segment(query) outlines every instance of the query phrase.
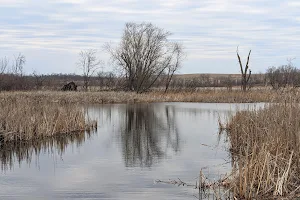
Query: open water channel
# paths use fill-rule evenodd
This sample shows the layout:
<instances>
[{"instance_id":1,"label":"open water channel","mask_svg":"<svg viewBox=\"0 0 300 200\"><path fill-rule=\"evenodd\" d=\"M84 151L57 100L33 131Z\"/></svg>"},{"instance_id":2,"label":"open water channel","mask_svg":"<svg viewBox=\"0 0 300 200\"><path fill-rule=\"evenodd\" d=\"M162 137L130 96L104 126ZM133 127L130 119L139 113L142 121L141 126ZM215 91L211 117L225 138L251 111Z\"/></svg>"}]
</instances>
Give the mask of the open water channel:
<instances>
[{"instance_id":1,"label":"open water channel","mask_svg":"<svg viewBox=\"0 0 300 200\"><path fill-rule=\"evenodd\" d=\"M105 199L109 200L118 199L130 200L135 199L194 199L198 192L192 187L179 187L169 184L155 183L157 179L168 181L180 179L188 183L195 184L201 168L205 168L204 173L212 179L217 179L220 175L230 171L230 159L227 147L225 134L219 136L218 129L218 118L224 121L238 110L255 106L251 104L222 104L200 103L154 103L152 104L133 104L95 105L87 107L86 112L89 117L98 121L98 130L94 133L83 133L76 135L64 137L58 137L39 142L25 143L19 143L7 146L2 144L0 151L0 199Z\"/></svg>"}]
</instances>

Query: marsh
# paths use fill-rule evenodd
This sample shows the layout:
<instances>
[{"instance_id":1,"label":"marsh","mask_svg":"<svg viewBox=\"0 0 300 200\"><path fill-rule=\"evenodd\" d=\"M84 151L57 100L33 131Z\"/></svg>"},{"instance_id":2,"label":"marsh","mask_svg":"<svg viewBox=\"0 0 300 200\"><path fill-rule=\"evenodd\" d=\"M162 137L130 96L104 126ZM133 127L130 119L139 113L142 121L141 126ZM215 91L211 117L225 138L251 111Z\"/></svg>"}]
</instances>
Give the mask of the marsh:
<instances>
[{"instance_id":1,"label":"marsh","mask_svg":"<svg viewBox=\"0 0 300 200\"><path fill-rule=\"evenodd\" d=\"M193 199L196 192L193 188L162 184L155 184L156 179L166 180L179 178L184 181L194 183L201 168L208 166L206 173L211 178L216 178L220 175L230 171L230 163L223 164L230 160L227 148L226 138L218 134L218 118L224 119L239 110L254 105L248 104L174 103L153 103L149 104L113 104L89 106L85 108L85 114L98 122L97 132L91 133L81 133L72 136L48 138L39 142L17 143L2 145L0 153L1 170L0 179L0 199L64 199L68 198L75 199Z\"/></svg>"}]
</instances>

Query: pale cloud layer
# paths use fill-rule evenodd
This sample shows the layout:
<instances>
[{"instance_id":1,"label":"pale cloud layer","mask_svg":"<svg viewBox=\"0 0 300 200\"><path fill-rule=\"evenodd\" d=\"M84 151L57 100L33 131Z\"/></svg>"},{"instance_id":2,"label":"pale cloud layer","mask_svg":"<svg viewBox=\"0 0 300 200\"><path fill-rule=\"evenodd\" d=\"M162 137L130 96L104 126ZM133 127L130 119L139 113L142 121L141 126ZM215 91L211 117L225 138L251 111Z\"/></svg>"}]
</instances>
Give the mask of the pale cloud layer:
<instances>
[{"instance_id":1,"label":"pale cloud layer","mask_svg":"<svg viewBox=\"0 0 300 200\"><path fill-rule=\"evenodd\" d=\"M173 33L171 39L183 43L187 53L187 58L181 71L183 73L238 73L239 69L235 53L237 45L245 61L248 50L252 49L251 67L254 72L264 71L268 66L285 64L287 58L295 58L295 65L300 67L300 2L295 0L201 0L166 0L162 1L122 0L111 1L93 0L54 0L50 1L40 0L0 0L0 57L7 56L23 52L27 58L26 72L29 73L34 70L44 73L81 73L76 66L77 56L80 50L90 48L99 49L99 55L103 60L108 61L110 57L105 52L101 52L103 45L107 42L117 43L121 37L125 22L151 22ZM107 65L105 70L111 70L111 66Z\"/></svg>"}]
</instances>

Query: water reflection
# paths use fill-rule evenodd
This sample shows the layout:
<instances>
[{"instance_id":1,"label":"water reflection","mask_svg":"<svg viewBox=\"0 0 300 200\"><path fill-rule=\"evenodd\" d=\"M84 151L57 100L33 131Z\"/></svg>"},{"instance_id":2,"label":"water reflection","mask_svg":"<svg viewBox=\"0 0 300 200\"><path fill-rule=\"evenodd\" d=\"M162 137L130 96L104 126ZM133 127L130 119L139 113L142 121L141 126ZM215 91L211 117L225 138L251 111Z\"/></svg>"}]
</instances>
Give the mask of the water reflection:
<instances>
[{"instance_id":1,"label":"water reflection","mask_svg":"<svg viewBox=\"0 0 300 200\"><path fill-rule=\"evenodd\" d=\"M194 194L198 195L198 191L188 187L175 187L171 185L153 184L155 179L167 180L179 178L184 181L193 184L197 178L200 169L208 166L206 176L211 179L218 179L220 174L224 174L230 170L230 164L222 165L229 154L222 148L214 148L219 142L221 147L227 145L223 142L223 138L218 138L218 117L227 116L229 112L235 111L235 105L229 104L166 103L156 103L158 104L116 105L99 105L87 106L86 115L98 121L98 127L97 134L80 134L23 143L0 144L0 159L2 171L6 169L5 173L0 173L0 199L85 199L89 198L100 199L175 199L195 199ZM35 161L37 166L31 166Z\"/></svg>"},{"instance_id":2,"label":"water reflection","mask_svg":"<svg viewBox=\"0 0 300 200\"><path fill-rule=\"evenodd\" d=\"M24 161L28 164L30 164L32 160L33 156L37 156L41 153L46 153L51 154L56 153L60 156L62 156L69 145L74 144L78 147L82 145L85 141L91 137L91 132L86 133L84 132L79 132L77 133L69 134L54 136L56 137L47 138L40 140L27 141L9 142L0 142L0 155L1 171L5 171L14 167L15 163L21 164L22 161Z\"/></svg>"},{"instance_id":3,"label":"water reflection","mask_svg":"<svg viewBox=\"0 0 300 200\"><path fill-rule=\"evenodd\" d=\"M171 148L175 152L180 152L180 134L176 124L176 112L168 107L163 110L152 104L147 105L128 105L123 112L122 118L123 119L120 124L119 131L121 136L120 138L122 145L123 157L126 167L132 167L136 166L145 167L150 167L163 157L167 155L167 150Z\"/></svg>"},{"instance_id":4,"label":"water reflection","mask_svg":"<svg viewBox=\"0 0 300 200\"><path fill-rule=\"evenodd\" d=\"M163 159L171 156L180 153L182 149L182 138L179 124L186 123L182 120L187 117L197 118L201 116L205 117L210 116L214 119L220 115L228 116L232 111L226 107L224 108L218 108L209 104L202 107L197 107L192 104L189 106L178 106L181 104L147 104L117 105L90 106L85 108L87 116L92 119L97 119L100 124L105 127L117 127L111 132L116 132L116 138L120 146L124 163L126 167L149 167ZM0 143L0 156L1 170L4 171L13 168L16 163L20 165L22 161L26 161L26 163L30 164L34 156L38 156L42 153L55 154L62 156L68 146L73 144L77 147L81 146L92 134L82 132L80 133L54 137L36 141L20 142ZM183 133L186 130L182 129Z\"/></svg>"}]
</instances>

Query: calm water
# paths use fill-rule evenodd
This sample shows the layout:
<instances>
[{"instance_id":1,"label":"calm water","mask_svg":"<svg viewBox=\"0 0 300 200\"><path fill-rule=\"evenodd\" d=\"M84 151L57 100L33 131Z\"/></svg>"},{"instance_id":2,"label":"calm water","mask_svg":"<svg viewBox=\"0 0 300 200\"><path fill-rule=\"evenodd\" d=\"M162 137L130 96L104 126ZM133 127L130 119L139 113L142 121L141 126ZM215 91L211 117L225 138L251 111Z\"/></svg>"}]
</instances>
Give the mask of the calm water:
<instances>
[{"instance_id":1,"label":"calm water","mask_svg":"<svg viewBox=\"0 0 300 200\"><path fill-rule=\"evenodd\" d=\"M1 171L0 176L0 199L114 199L196 199L193 195L197 195L197 191L191 187L179 187L167 184L155 183L155 179L166 180L179 178L184 181L192 184L196 182L200 168L210 166L204 172L211 178L216 178L230 170L230 164L218 165L230 161L226 148L225 138L218 136L218 118L232 115L237 109L242 109L250 105L184 103L157 103L153 104L90 106L87 110L87 115L98 120L98 129L96 133L87 134L83 133L75 136L45 140L41 143L26 144L2 145L0 152Z\"/></svg>"}]
</instances>

